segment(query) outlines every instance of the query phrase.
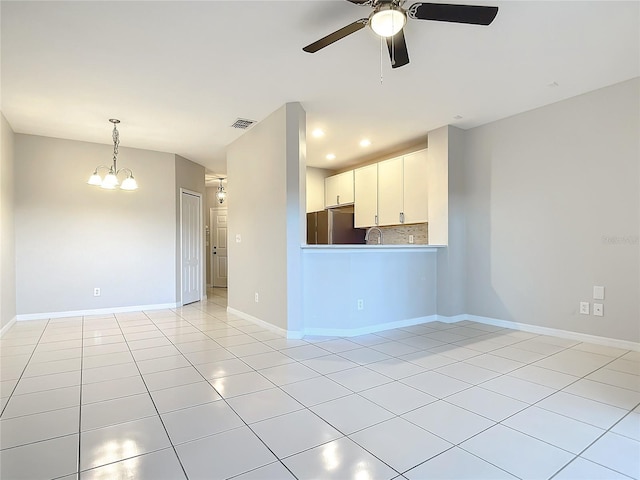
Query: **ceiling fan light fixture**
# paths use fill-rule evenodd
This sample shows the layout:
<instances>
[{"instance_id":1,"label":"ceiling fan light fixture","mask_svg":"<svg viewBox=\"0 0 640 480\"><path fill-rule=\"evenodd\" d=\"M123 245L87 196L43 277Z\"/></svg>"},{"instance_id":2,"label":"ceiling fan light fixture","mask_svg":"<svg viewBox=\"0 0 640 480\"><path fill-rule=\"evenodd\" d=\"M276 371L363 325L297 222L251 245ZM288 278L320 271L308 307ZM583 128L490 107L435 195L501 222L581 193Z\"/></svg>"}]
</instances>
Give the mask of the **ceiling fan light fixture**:
<instances>
[{"instance_id":1,"label":"ceiling fan light fixture","mask_svg":"<svg viewBox=\"0 0 640 480\"><path fill-rule=\"evenodd\" d=\"M406 13L392 4L385 4L378 7L370 16L369 23L373 31L378 35L385 38L394 36L400 31L402 30L406 23Z\"/></svg>"}]
</instances>

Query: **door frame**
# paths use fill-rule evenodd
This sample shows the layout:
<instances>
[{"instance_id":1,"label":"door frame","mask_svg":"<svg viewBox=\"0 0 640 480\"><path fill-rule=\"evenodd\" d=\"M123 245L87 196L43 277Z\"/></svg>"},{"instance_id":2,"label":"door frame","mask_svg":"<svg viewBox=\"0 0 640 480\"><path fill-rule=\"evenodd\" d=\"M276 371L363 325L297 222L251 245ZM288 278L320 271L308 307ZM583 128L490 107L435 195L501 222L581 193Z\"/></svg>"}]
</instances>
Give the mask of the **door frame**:
<instances>
[{"instance_id":1,"label":"door frame","mask_svg":"<svg viewBox=\"0 0 640 480\"><path fill-rule=\"evenodd\" d=\"M183 295L183 267L182 256L183 222L182 214L183 210L183 194L186 194L194 196L198 198L199 209L198 222L198 247L200 258L200 266L198 280L200 287L200 301L206 300L206 289L203 289L203 267L207 268L203 261L203 240L204 236L203 215L203 194L198 192L180 187L180 198L179 207L180 211L179 220L179 253L178 257L180 286L179 290L180 296L180 306L184 306Z\"/></svg>"},{"instance_id":2,"label":"door frame","mask_svg":"<svg viewBox=\"0 0 640 480\"><path fill-rule=\"evenodd\" d=\"M213 217L217 211L223 210L227 211L227 234L228 232L228 210L227 206L220 206L216 205L215 207L210 207L209 210L210 238L209 236L209 248L207 253L209 256L209 264L211 271L211 288L228 288L228 237L227 240L227 287L216 287L214 279L215 278L214 271L214 262L212 250L213 244Z\"/></svg>"}]
</instances>

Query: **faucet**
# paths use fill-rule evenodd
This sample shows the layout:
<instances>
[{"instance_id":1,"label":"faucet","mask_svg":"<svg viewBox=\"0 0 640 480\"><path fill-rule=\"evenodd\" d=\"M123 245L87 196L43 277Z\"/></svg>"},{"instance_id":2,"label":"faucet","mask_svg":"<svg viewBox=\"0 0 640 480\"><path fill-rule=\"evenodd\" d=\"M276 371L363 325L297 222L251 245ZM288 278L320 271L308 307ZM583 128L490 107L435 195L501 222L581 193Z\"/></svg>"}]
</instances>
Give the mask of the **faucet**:
<instances>
[{"instance_id":1,"label":"faucet","mask_svg":"<svg viewBox=\"0 0 640 480\"><path fill-rule=\"evenodd\" d=\"M373 230L377 231L378 235L378 244L382 244L383 242L383 235L382 231L379 227L375 226L373 226L368 229L365 236L365 244L368 244L370 235Z\"/></svg>"}]
</instances>

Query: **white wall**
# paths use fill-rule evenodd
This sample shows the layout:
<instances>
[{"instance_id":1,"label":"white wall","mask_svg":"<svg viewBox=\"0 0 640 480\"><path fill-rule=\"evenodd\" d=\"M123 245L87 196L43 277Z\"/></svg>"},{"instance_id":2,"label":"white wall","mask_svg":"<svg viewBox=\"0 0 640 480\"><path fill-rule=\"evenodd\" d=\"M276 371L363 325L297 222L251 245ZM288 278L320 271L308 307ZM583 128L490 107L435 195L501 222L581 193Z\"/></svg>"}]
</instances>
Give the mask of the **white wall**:
<instances>
[{"instance_id":1,"label":"white wall","mask_svg":"<svg viewBox=\"0 0 640 480\"><path fill-rule=\"evenodd\" d=\"M204 167L185 158L175 154L175 181L176 203L175 207L176 215L176 251L175 255L176 263L176 299L180 302L182 285L180 239L181 231L180 227L181 217L181 194L180 190L181 188L202 194L201 206L202 210L202 237L201 241L202 249L201 267L202 275L202 283L201 290L202 296L206 296L206 269L207 249L205 245L205 226L208 222L209 213L206 207L205 171Z\"/></svg>"},{"instance_id":2,"label":"white wall","mask_svg":"<svg viewBox=\"0 0 640 480\"><path fill-rule=\"evenodd\" d=\"M0 113L1 138L0 145L0 269L1 273L0 284L0 329L9 323L16 315L15 255L14 189L14 133L4 116Z\"/></svg>"},{"instance_id":3,"label":"white wall","mask_svg":"<svg viewBox=\"0 0 640 480\"><path fill-rule=\"evenodd\" d=\"M428 194L428 235L429 243L433 245L448 245L449 193L449 129L453 127L445 126L427 133L428 142L427 155L427 171L426 186Z\"/></svg>"},{"instance_id":4,"label":"white wall","mask_svg":"<svg viewBox=\"0 0 640 480\"><path fill-rule=\"evenodd\" d=\"M325 209L325 187L325 178L331 174L329 170L312 167L306 167L306 212L313 212L320 211Z\"/></svg>"},{"instance_id":5,"label":"white wall","mask_svg":"<svg viewBox=\"0 0 640 480\"><path fill-rule=\"evenodd\" d=\"M467 280L467 313L477 315L637 342L640 338L640 249L638 241L640 231L639 130L640 79L632 80L467 131L465 161ZM592 301L593 285L605 285L604 318L578 314L579 301Z\"/></svg>"},{"instance_id":6,"label":"white wall","mask_svg":"<svg viewBox=\"0 0 640 480\"><path fill-rule=\"evenodd\" d=\"M121 147L117 166L132 169L140 188L133 192L117 190L109 191L87 185L86 181L97 164L110 164L113 146L27 135L16 134L15 165L16 195L15 199L17 311L18 315L172 303L176 303L176 228L175 155ZM101 287L101 297L93 297L93 287Z\"/></svg>"},{"instance_id":7,"label":"white wall","mask_svg":"<svg viewBox=\"0 0 640 480\"><path fill-rule=\"evenodd\" d=\"M229 307L283 329L294 329L301 316L301 291L300 264L300 247L303 237L304 193L304 173L305 131L304 112L299 104L287 104L256 125L227 148L227 168L229 187L235 196L228 209L229 221L229 236L228 255L229 259L228 300ZM259 295L259 304L254 301L256 291ZM241 243L236 243L236 235L241 235Z\"/></svg>"}]
</instances>

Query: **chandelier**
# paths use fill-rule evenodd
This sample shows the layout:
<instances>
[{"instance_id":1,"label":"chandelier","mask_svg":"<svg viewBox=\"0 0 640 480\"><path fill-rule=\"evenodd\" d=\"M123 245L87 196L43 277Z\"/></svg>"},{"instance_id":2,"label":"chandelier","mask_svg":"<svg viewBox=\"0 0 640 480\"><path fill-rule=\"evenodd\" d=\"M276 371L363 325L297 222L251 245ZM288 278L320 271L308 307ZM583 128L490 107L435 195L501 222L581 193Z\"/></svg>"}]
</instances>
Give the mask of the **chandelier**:
<instances>
[{"instance_id":1,"label":"chandelier","mask_svg":"<svg viewBox=\"0 0 640 480\"><path fill-rule=\"evenodd\" d=\"M102 188L112 190L119 186L120 190L136 190L138 187L131 170L126 168L117 169L117 160L119 141L119 133L117 129L117 124L121 122L117 119L108 119L114 125L112 137L114 145L113 152L113 164L110 168L104 165L97 166L87 183L90 185L99 186ZM126 176L121 185L118 179L118 175L122 172ZM103 179L98 172L101 169L109 170Z\"/></svg>"},{"instance_id":2,"label":"chandelier","mask_svg":"<svg viewBox=\"0 0 640 480\"><path fill-rule=\"evenodd\" d=\"M225 201L227 193L226 192L222 184L223 178L218 178L219 182L220 182L216 193L216 197L219 203L221 204Z\"/></svg>"}]
</instances>

